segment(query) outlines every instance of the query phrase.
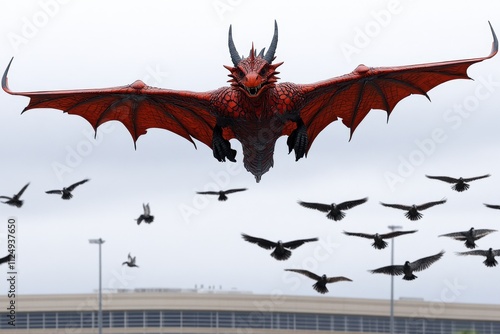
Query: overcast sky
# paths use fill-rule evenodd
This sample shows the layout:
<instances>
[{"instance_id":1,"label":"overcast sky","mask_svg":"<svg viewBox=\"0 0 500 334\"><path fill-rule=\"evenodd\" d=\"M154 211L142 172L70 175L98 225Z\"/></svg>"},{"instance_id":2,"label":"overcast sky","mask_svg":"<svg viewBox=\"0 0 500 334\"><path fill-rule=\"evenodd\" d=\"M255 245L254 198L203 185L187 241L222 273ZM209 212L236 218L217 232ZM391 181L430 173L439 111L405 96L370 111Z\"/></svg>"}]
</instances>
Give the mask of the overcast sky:
<instances>
[{"instance_id":1,"label":"overcast sky","mask_svg":"<svg viewBox=\"0 0 500 334\"><path fill-rule=\"evenodd\" d=\"M29 181L22 209L0 204L0 217L5 223L9 217L17 217L18 293L92 293L98 284L98 248L87 239L103 237L103 288L191 288L203 286L280 295L319 295L310 287L314 282L282 269L301 268L332 276L347 276L354 281L331 284L329 296L389 299L390 276L370 274L367 270L390 265L390 248L374 250L370 241L341 234L342 230L385 234L388 225L400 225L404 230L419 229L416 234L395 238L395 264L400 264L445 250L445 256L410 282L395 277L395 297L412 297L445 302L499 303L498 268L485 268L482 257L457 257L454 252L468 250L460 242L437 235L474 228L500 229L500 211L485 208L482 203L500 204L499 116L500 96L499 56L472 66L468 72L474 80L454 80L429 92L432 102L421 96L411 96L398 104L387 124L385 111L371 111L349 142L349 130L339 122L333 123L318 136L307 157L298 162L287 154L286 137L276 143L274 167L258 183L243 167L241 145L233 139L232 146L238 150L237 164L217 162L207 146L197 142L197 150L187 140L164 130L152 129L137 141L137 151L129 134L120 123L110 122L100 127L94 140L92 128L83 118L48 109L31 110L20 116L29 99L0 92L0 195L12 195ZM270 46L274 19L279 23L279 41L275 60L286 62L280 68L281 82L309 83L348 73L361 63L371 66L403 65L487 56L492 42L488 20L500 34L500 3L496 1L241 1L237 0L177 1L81 1L44 0L0 3L0 66L3 70L14 55L9 77L11 90L21 91L110 87L124 85L140 79L152 86L203 92L227 85L228 73L221 65L231 65L226 36L231 23L237 49L246 55L253 41L257 49ZM317 237L321 240L296 249L286 263L273 260L267 251L240 239L241 232L275 241ZM298 206L297 200L328 203L367 197L369 202L346 212L345 220L332 222L321 213ZM424 211L424 218L414 223L406 219L403 211L382 207L379 202L417 204L445 198L448 203ZM424 174L471 177L488 173L493 176L473 182L468 192L456 193L445 183L427 179ZM215 197L196 196L195 191L247 187L249 191L230 195L228 202L218 202ZM44 191L70 185L87 177L92 180L76 189L72 200L65 201ZM155 223L138 226L134 221L142 212L142 203L150 203ZM478 249L500 248L500 233L494 233L478 241ZM138 269L121 267L129 252L137 257ZM0 224L0 248L6 253L7 223Z\"/></svg>"}]
</instances>

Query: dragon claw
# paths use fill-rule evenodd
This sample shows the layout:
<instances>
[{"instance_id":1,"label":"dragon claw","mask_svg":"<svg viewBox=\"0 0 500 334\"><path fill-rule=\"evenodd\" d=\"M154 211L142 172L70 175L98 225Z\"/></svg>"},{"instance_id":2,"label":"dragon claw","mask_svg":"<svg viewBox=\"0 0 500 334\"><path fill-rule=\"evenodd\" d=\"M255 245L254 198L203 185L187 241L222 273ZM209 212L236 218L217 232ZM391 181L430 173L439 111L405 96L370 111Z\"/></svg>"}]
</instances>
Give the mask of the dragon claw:
<instances>
[{"instance_id":1,"label":"dragon claw","mask_svg":"<svg viewBox=\"0 0 500 334\"><path fill-rule=\"evenodd\" d=\"M289 155L294 149L295 153L296 161L305 156L307 149L308 144L308 140L307 129L300 117L298 121L296 121L297 127L290 135L287 140L287 144L289 149Z\"/></svg>"},{"instance_id":2,"label":"dragon claw","mask_svg":"<svg viewBox=\"0 0 500 334\"><path fill-rule=\"evenodd\" d=\"M219 126L215 126L214 128L212 140L212 145L213 155L217 160L221 162L225 162L226 158L232 162L236 162L235 158L236 154L236 150L232 149L229 140L224 139L222 135L222 128Z\"/></svg>"}]
</instances>

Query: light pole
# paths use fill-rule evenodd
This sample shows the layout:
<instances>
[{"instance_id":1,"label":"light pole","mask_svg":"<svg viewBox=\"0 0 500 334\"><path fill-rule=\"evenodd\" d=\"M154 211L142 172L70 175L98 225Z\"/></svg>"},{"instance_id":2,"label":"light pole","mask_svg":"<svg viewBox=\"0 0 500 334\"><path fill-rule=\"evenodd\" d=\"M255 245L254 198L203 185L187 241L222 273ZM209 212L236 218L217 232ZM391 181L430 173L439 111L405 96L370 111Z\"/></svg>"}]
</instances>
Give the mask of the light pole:
<instances>
[{"instance_id":1,"label":"light pole","mask_svg":"<svg viewBox=\"0 0 500 334\"><path fill-rule=\"evenodd\" d=\"M98 334L102 334L102 274L101 270L102 266L101 259L101 246L105 241L100 238L98 239L89 239L89 243L94 244L98 244L99 246L99 287L98 308Z\"/></svg>"},{"instance_id":2,"label":"light pole","mask_svg":"<svg viewBox=\"0 0 500 334\"><path fill-rule=\"evenodd\" d=\"M395 276L391 275L391 286L390 307L390 334L394 334L394 277ZM395 265L394 264L394 238L392 238L391 241L391 266ZM401 226L391 225L387 227L393 231L402 228Z\"/></svg>"}]
</instances>

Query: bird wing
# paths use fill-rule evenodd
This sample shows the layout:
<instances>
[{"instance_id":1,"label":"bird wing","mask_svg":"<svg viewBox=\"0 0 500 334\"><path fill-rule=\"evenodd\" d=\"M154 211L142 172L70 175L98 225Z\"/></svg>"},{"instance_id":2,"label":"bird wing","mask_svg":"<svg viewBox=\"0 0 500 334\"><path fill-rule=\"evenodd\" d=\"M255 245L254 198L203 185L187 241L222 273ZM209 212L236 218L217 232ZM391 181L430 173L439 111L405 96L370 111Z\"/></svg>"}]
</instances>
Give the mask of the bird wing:
<instances>
[{"instance_id":1,"label":"bird wing","mask_svg":"<svg viewBox=\"0 0 500 334\"><path fill-rule=\"evenodd\" d=\"M11 258L11 254L8 254L7 256L0 258L0 264L2 264L8 262Z\"/></svg>"},{"instance_id":2,"label":"bird wing","mask_svg":"<svg viewBox=\"0 0 500 334\"><path fill-rule=\"evenodd\" d=\"M473 231L475 232L474 235L475 239L479 239L493 232L495 232L498 230L488 229L477 229Z\"/></svg>"},{"instance_id":3,"label":"bird wing","mask_svg":"<svg viewBox=\"0 0 500 334\"><path fill-rule=\"evenodd\" d=\"M327 283L333 283L341 281L352 281L352 280L346 277L342 276L337 276L339 277L328 277L327 279Z\"/></svg>"},{"instance_id":4,"label":"bird wing","mask_svg":"<svg viewBox=\"0 0 500 334\"><path fill-rule=\"evenodd\" d=\"M89 179L85 179L83 180L73 184L66 188L68 191L72 191L73 190L78 186L83 184L89 181Z\"/></svg>"},{"instance_id":5,"label":"bird wing","mask_svg":"<svg viewBox=\"0 0 500 334\"><path fill-rule=\"evenodd\" d=\"M449 183L456 183L460 180L459 179L451 177L445 176L436 176L424 175L428 178L431 179L435 179L443 181Z\"/></svg>"},{"instance_id":6,"label":"bird wing","mask_svg":"<svg viewBox=\"0 0 500 334\"><path fill-rule=\"evenodd\" d=\"M496 205L483 203L486 207L494 209L500 209L500 205Z\"/></svg>"},{"instance_id":7,"label":"bird wing","mask_svg":"<svg viewBox=\"0 0 500 334\"><path fill-rule=\"evenodd\" d=\"M24 192L29 185L31 183L27 183L17 194L18 199Z\"/></svg>"},{"instance_id":8,"label":"bird wing","mask_svg":"<svg viewBox=\"0 0 500 334\"><path fill-rule=\"evenodd\" d=\"M477 176L478 177L464 178L465 183L466 182L468 182L480 179L485 178L490 176L490 174L485 174L487 175Z\"/></svg>"},{"instance_id":9,"label":"bird wing","mask_svg":"<svg viewBox=\"0 0 500 334\"><path fill-rule=\"evenodd\" d=\"M366 197L364 198L355 200L347 201L343 202L338 204L337 207L340 210L345 210L350 209L358 205L365 203L368 199L368 197Z\"/></svg>"},{"instance_id":10,"label":"bird wing","mask_svg":"<svg viewBox=\"0 0 500 334\"><path fill-rule=\"evenodd\" d=\"M12 200L12 198L7 196L0 196L0 199L3 199Z\"/></svg>"},{"instance_id":11,"label":"bird wing","mask_svg":"<svg viewBox=\"0 0 500 334\"><path fill-rule=\"evenodd\" d=\"M355 236L369 239L373 239L375 236L376 235L370 234L354 232L351 232L343 231L344 234L351 236Z\"/></svg>"},{"instance_id":12,"label":"bird wing","mask_svg":"<svg viewBox=\"0 0 500 334\"><path fill-rule=\"evenodd\" d=\"M380 273L392 275L403 275L404 273L404 266L402 265L389 265L391 266L387 266L372 270L369 270L369 272L374 273Z\"/></svg>"},{"instance_id":13,"label":"bird wing","mask_svg":"<svg viewBox=\"0 0 500 334\"><path fill-rule=\"evenodd\" d=\"M276 243L262 238L259 238L247 235L248 234L241 234L243 239L248 242L256 244L261 247L265 249L272 249L276 247L277 245Z\"/></svg>"},{"instance_id":14,"label":"bird wing","mask_svg":"<svg viewBox=\"0 0 500 334\"><path fill-rule=\"evenodd\" d=\"M442 251L434 255L422 258L411 263L410 264L411 269L414 271L421 271L428 268L432 264L438 260L443 256L444 252L445 251Z\"/></svg>"},{"instance_id":15,"label":"bird wing","mask_svg":"<svg viewBox=\"0 0 500 334\"><path fill-rule=\"evenodd\" d=\"M380 235L381 238L391 238L396 237L402 235L413 233L417 232L419 230L412 230L408 231L395 231Z\"/></svg>"},{"instance_id":16,"label":"bird wing","mask_svg":"<svg viewBox=\"0 0 500 334\"><path fill-rule=\"evenodd\" d=\"M471 255L476 255L487 256L488 252L488 250L471 250L473 251L460 252L456 252L456 255L462 256Z\"/></svg>"},{"instance_id":17,"label":"bird wing","mask_svg":"<svg viewBox=\"0 0 500 334\"><path fill-rule=\"evenodd\" d=\"M150 208L149 203L145 205L144 208L144 214L147 216L151 215L150 214Z\"/></svg>"},{"instance_id":18,"label":"bird wing","mask_svg":"<svg viewBox=\"0 0 500 334\"><path fill-rule=\"evenodd\" d=\"M446 237L450 237L457 240L463 241L467 240L467 235L468 231L465 231L461 232L455 232L439 235L439 237L445 236Z\"/></svg>"},{"instance_id":19,"label":"bird wing","mask_svg":"<svg viewBox=\"0 0 500 334\"><path fill-rule=\"evenodd\" d=\"M219 192L213 191L203 191L201 192L196 192L197 194L206 195L219 195Z\"/></svg>"},{"instance_id":20,"label":"bird wing","mask_svg":"<svg viewBox=\"0 0 500 334\"><path fill-rule=\"evenodd\" d=\"M431 202L425 203L417 206L417 210L424 210L433 206L442 204L446 203L446 199L443 199L443 200Z\"/></svg>"},{"instance_id":21,"label":"bird wing","mask_svg":"<svg viewBox=\"0 0 500 334\"><path fill-rule=\"evenodd\" d=\"M307 270L297 269L285 269L285 271L289 271L299 273L308 277L314 280L320 280L321 278L321 277Z\"/></svg>"},{"instance_id":22,"label":"bird wing","mask_svg":"<svg viewBox=\"0 0 500 334\"><path fill-rule=\"evenodd\" d=\"M48 194L62 194L62 190L50 190L45 192Z\"/></svg>"},{"instance_id":23,"label":"bird wing","mask_svg":"<svg viewBox=\"0 0 500 334\"><path fill-rule=\"evenodd\" d=\"M224 191L225 194L227 194L243 191L247 190L247 188L238 188L234 189L229 189Z\"/></svg>"},{"instance_id":24,"label":"bird wing","mask_svg":"<svg viewBox=\"0 0 500 334\"><path fill-rule=\"evenodd\" d=\"M283 243L283 247L287 248L294 249L308 242L318 241L320 239L316 238L310 238L306 239L302 239L291 241L290 241Z\"/></svg>"},{"instance_id":25,"label":"bird wing","mask_svg":"<svg viewBox=\"0 0 500 334\"><path fill-rule=\"evenodd\" d=\"M395 204L391 204L380 202L381 205L388 207L404 210L409 210L413 207L407 205Z\"/></svg>"},{"instance_id":26,"label":"bird wing","mask_svg":"<svg viewBox=\"0 0 500 334\"><path fill-rule=\"evenodd\" d=\"M328 212L330 210L331 206L327 204L317 203L308 202L298 201L298 203L302 206L307 208L314 209L324 212Z\"/></svg>"}]
</instances>

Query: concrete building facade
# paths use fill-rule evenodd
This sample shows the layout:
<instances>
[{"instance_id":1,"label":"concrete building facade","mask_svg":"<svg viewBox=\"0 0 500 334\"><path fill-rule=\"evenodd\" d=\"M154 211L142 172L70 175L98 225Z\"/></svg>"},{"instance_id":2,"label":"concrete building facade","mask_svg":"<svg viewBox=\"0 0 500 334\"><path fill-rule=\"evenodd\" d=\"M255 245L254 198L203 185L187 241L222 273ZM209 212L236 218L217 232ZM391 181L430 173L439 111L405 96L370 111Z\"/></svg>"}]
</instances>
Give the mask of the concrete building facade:
<instances>
[{"instance_id":1,"label":"concrete building facade","mask_svg":"<svg viewBox=\"0 0 500 334\"><path fill-rule=\"evenodd\" d=\"M293 332L298 334L330 332L355 334L380 333L389 333L389 316L390 302L386 300L339 298L323 296L288 296L256 295L249 293L164 289L137 289L103 293L103 333L125 334L152 333L177 333L194 334L198 333L245 334L275 333L280 334ZM34 295L16 296L12 310L12 299L0 296L0 333L31 333L35 334L62 333L98 333L98 299L96 294ZM500 307L496 305L487 305L431 302L410 299L395 301L395 334L454 334L468 330L480 334L500 334Z\"/></svg>"}]
</instances>

